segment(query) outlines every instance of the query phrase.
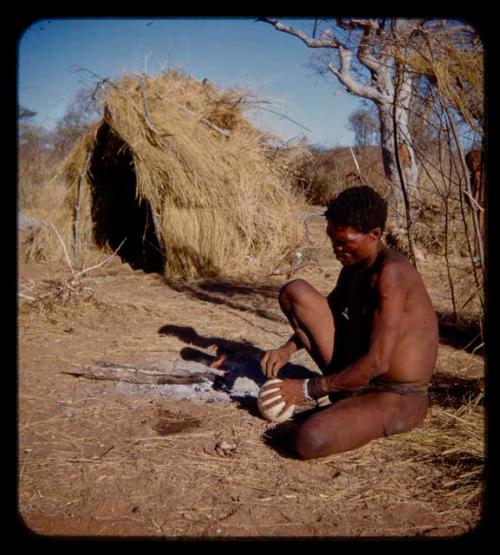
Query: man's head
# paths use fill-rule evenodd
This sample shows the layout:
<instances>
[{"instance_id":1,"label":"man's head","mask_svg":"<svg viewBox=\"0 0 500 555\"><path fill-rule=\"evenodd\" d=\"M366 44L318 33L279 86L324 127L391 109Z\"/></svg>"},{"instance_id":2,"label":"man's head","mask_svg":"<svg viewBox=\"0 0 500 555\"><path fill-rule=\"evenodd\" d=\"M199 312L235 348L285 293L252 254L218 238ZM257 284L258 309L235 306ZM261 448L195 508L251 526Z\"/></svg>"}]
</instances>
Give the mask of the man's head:
<instances>
[{"instance_id":1,"label":"man's head","mask_svg":"<svg viewBox=\"0 0 500 555\"><path fill-rule=\"evenodd\" d=\"M324 214L327 220L327 233L331 240L335 255L343 265L351 265L370 258L375 252L384 229L387 217L387 202L374 190L367 186L356 186L343 191L332 200Z\"/></svg>"},{"instance_id":2,"label":"man's head","mask_svg":"<svg viewBox=\"0 0 500 555\"><path fill-rule=\"evenodd\" d=\"M356 186L344 190L340 193L331 201L324 214L327 220L337 225L341 225L347 227L351 227L357 231L365 234L373 229L379 227L383 232L387 217L387 203L373 188L366 186Z\"/></svg>"}]
</instances>

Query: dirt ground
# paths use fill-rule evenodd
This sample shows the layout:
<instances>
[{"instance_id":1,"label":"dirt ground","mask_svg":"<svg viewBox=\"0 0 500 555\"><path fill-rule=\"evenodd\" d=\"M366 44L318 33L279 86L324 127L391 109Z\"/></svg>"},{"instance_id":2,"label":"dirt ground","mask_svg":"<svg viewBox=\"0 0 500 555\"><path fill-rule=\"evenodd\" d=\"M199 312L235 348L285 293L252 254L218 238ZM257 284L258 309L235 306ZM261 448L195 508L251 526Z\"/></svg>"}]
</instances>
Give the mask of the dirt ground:
<instances>
[{"instance_id":1,"label":"dirt ground","mask_svg":"<svg viewBox=\"0 0 500 555\"><path fill-rule=\"evenodd\" d=\"M290 277L284 274L249 283L201 281L193 284L167 284L162 276L135 271L115 257L109 265L88 273L86 284L92 297L49 306L31 303L26 297L19 297L18 344L18 510L20 519L33 534L51 536L206 538L309 537L382 537L459 536L475 530L481 522L481 490L484 455L483 418L484 366L482 356L443 342L440 347L430 411L421 429L375 441L353 452L305 462L294 458L285 448L284 438L295 422L274 427L259 417L254 398L223 401L182 400L111 381L90 380L66 374L101 359L140 365L157 360L195 359L201 352L212 357L221 351L258 353L282 344L291 333L277 305L278 288ZM309 261L292 276L306 279L325 294L332 290L339 268L323 238L321 220L312 221L311 242L303 248ZM19 288L32 293L45 280L67 279L68 267L19 260ZM446 280L436 266L419 264L436 306L446 308ZM315 365L301 352L292 361L312 369Z\"/></svg>"}]
</instances>

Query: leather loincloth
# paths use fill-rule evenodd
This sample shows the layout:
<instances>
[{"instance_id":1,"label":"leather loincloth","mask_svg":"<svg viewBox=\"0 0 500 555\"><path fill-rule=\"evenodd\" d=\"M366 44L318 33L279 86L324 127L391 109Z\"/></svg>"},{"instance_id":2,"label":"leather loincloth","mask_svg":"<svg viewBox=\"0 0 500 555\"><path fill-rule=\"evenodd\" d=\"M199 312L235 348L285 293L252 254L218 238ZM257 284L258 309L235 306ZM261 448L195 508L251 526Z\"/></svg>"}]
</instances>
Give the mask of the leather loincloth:
<instances>
[{"instance_id":1,"label":"leather loincloth","mask_svg":"<svg viewBox=\"0 0 500 555\"><path fill-rule=\"evenodd\" d=\"M428 394L429 388L429 384L415 384L399 382L390 382L379 379L375 379L367 384L355 389L350 393L355 395L363 393L380 391L396 393L401 395L410 396L424 396Z\"/></svg>"}]
</instances>

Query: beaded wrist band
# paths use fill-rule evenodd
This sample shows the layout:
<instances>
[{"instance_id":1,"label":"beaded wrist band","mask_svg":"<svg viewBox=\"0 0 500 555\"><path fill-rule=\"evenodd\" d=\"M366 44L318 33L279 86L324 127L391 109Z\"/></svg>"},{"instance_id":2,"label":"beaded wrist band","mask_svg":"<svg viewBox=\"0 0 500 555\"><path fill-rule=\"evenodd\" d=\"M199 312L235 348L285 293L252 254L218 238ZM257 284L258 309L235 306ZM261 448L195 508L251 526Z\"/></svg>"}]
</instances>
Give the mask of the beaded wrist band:
<instances>
[{"instance_id":1,"label":"beaded wrist band","mask_svg":"<svg viewBox=\"0 0 500 555\"><path fill-rule=\"evenodd\" d=\"M322 381L322 377L317 377L319 378L314 378L309 380L307 385L308 393L309 398L316 399L325 396L328 392L323 390Z\"/></svg>"},{"instance_id":2,"label":"beaded wrist band","mask_svg":"<svg viewBox=\"0 0 500 555\"><path fill-rule=\"evenodd\" d=\"M309 379L305 379L303 383L303 388L304 400L307 401L311 401L315 400L311 396L309 392Z\"/></svg>"}]
</instances>

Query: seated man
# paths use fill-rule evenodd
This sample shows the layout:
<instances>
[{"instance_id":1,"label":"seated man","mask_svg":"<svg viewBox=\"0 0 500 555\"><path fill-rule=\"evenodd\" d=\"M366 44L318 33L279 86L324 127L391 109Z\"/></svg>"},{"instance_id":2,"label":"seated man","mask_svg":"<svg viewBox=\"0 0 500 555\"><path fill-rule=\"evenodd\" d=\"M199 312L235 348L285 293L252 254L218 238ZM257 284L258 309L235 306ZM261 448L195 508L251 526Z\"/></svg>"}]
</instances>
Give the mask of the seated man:
<instances>
[{"instance_id":1,"label":"seated man","mask_svg":"<svg viewBox=\"0 0 500 555\"><path fill-rule=\"evenodd\" d=\"M420 275L403 255L388 248L381 240L387 216L387 205L384 199L369 186L357 186L345 190L332 201L326 211L327 233L332 242L333 252L342 265L335 288L326 298L307 282L299 279L289 282L280 290L279 303L295 332L281 348L266 352L261 361L261 369L268 378L273 378L298 349L305 348L324 374L308 380L286 379L267 388L280 388L279 393L286 406L329 395L333 402L328 407L316 411L298 427L295 446L299 456L304 459L319 457L354 449L376 438L407 431L422 423L428 408L428 384L432 376L437 355L438 329L436 314Z\"/></svg>"}]
</instances>

